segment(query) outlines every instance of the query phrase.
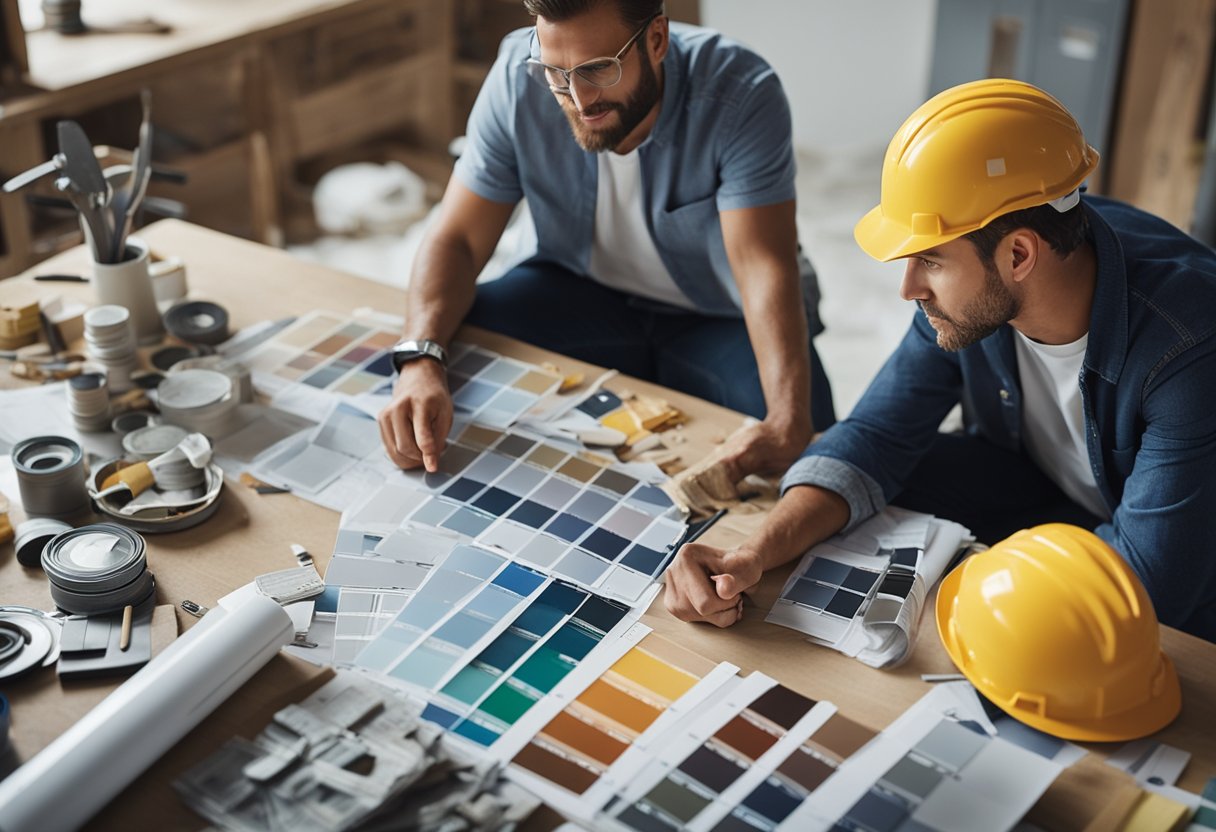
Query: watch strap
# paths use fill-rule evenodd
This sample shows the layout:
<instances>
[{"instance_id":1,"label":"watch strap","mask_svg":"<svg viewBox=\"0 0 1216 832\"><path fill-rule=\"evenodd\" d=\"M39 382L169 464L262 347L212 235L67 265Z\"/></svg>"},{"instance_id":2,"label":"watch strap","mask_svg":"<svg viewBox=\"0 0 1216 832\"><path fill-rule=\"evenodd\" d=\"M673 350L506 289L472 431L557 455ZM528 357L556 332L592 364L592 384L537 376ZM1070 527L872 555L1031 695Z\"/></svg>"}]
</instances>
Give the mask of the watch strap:
<instances>
[{"instance_id":1,"label":"watch strap","mask_svg":"<svg viewBox=\"0 0 1216 832\"><path fill-rule=\"evenodd\" d=\"M445 369L447 365L447 353L439 343L428 339L404 339L393 346L391 355L394 368L399 372L404 364L414 359L426 357L438 361Z\"/></svg>"}]
</instances>

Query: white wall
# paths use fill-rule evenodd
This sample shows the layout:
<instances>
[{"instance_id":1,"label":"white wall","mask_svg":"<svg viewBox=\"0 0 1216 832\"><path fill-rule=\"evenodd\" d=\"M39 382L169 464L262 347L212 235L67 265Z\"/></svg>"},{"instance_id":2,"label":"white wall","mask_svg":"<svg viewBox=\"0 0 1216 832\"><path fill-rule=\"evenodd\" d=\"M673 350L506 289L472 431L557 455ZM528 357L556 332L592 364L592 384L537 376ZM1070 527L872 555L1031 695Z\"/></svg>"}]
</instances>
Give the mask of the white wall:
<instances>
[{"instance_id":1,"label":"white wall","mask_svg":"<svg viewBox=\"0 0 1216 832\"><path fill-rule=\"evenodd\" d=\"M813 152L834 151L881 151L904 119L927 97L936 0L700 0L702 23L749 45L768 60L778 72L792 105L795 144L801 149Z\"/></svg>"}]
</instances>

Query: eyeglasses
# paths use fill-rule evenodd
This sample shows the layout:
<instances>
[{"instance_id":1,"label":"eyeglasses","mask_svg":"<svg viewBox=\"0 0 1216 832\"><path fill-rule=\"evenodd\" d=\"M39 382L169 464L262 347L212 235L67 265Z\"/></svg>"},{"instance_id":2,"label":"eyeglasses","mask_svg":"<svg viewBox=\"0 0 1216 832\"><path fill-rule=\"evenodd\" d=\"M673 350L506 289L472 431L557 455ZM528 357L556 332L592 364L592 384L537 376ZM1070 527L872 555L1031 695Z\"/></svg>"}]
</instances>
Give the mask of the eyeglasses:
<instances>
[{"instance_id":1,"label":"eyeglasses","mask_svg":"<svg viewBox=\"0 0 1216 832\"><path fill-rule=\"evenodd\" d=\"M624 45L614 57L601 57L587 61L569 69L565 69L544 63L534 58L529 58L526 63L530 73L541 82L547 84L553 93L569 95L572 82L572 76L576 75L591 86L603 88L614 86L621 80L623 68L621 59L660 14L654 14L642 26Z\"/></svg>"}]
</instances>

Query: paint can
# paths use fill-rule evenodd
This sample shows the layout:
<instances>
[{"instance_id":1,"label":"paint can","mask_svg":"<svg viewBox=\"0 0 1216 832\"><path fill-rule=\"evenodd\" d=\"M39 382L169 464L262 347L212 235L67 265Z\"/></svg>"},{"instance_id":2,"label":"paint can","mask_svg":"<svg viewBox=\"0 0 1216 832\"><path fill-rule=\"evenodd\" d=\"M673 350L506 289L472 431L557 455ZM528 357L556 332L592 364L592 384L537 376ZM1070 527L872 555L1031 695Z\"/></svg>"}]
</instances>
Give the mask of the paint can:
<instances>
[{"instance_id":1,"label":"paint can","mask_svg":"<svg viewBox=\"0 0 1216 832\"><path fill-rule=\"evenodd\" d=\"M138 533L115 524L97 523L62 532L47 544L42 555L42 564L49 581L52 598L61 609L74 614L93 615L115 612L128 605L138 606L152 596L155 586L152 573L147 569L145 540Z\"/></svg>"},{"instance_id":2,"label":"paint can","mask_svg":"<svg viewBox=\"0 0 1216 832\"><path fill-rule=\"evenodd\" d=\"M21 441L12 450L12 460L17 474L22 503L27 515L60 518L70 517L88 506L89 499L86 487L82 449L76 442L65 437L51 436L38 436Z\"/></svg>"}]
</instances>

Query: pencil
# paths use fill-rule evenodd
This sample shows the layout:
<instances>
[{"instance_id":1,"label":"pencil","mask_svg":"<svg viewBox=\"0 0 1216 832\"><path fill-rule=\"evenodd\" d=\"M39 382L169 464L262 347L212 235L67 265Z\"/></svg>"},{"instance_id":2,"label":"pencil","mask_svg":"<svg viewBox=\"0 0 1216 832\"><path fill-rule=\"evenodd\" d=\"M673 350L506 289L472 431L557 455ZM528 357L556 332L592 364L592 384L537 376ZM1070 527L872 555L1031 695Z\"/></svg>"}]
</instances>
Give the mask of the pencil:
<instances>
[{"instance_id":1,"label":"pencil","mask_svg":"<svg viewBox=\"0 0 1216 832\"><path fill-rule=\"evenodd\" d=\"M123 610L122 622L119 649L125 651L128 649L130 642L133 609L132 605L126 605Z\"/></svg>"}]
</instances>

